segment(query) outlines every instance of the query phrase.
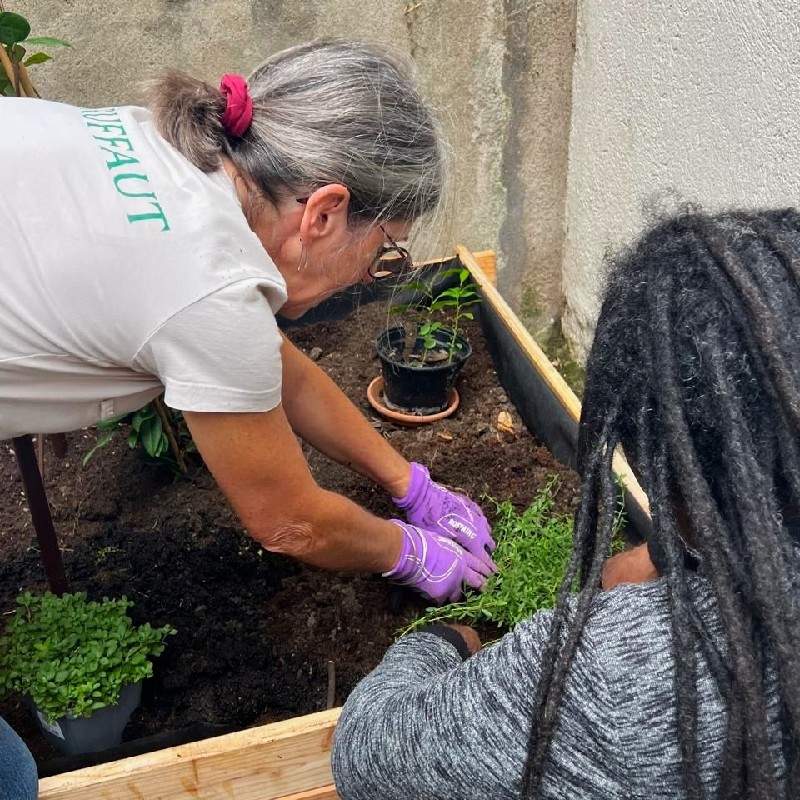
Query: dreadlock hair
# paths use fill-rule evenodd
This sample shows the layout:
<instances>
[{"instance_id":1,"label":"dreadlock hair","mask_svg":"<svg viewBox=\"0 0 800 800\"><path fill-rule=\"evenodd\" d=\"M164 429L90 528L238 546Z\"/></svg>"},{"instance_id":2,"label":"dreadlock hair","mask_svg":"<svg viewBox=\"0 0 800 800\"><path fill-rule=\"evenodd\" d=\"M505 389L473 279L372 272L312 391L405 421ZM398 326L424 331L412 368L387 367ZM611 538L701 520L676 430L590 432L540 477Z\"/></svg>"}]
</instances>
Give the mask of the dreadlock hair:
<instances>
[{"instance_id":1,"label":"dreadlock hair","mask_svg":"<svg viewBox=\"0 0 800 800\"><path fill-rule=\"evenodd\" d=\"M716 216L687 212L659 224L615 264L611 273L587 367L587 382L580 428L579 469L584 481L575 523L574 550L564 580L544 658L523 780L522 798L537 797L556 729L560 699L596 591L611 539L616 492L611 469L612 453L620 444L635 467L650 502L653 523L647 545L666 583L671 611L677 718L685 797L704 798L697 762L697 666L704 659L727 709L720 797L768 799L800 797L800 617L798 613L798 533L787 525L783 514L800 504L800 215L792 209L754 213L734 212ZM722 645L713 641L689 593L683 531L715 598L723 635ZM780 703L780 730L785 770L776 767L767 714L767 686L777 686ZM577 576L581 590L571 606L567 599Z\"/></svg>"}]
</instances>

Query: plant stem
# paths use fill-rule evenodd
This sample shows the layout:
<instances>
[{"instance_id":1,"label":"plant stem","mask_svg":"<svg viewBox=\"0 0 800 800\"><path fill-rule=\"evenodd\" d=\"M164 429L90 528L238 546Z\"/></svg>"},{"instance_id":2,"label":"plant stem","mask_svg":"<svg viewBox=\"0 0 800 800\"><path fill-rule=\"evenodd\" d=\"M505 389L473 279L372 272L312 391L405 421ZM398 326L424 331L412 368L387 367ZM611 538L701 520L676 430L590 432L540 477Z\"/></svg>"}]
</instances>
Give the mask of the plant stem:
<instances>
[{"instance_id":1,"label":"plant stem","mask_svg":"<svg viewBox=\"0 0 800 800\"><path fill-rule=\"evenodd\" d=\"M458 303L455 310L449 347L448 352L449 356L448 363L452 363L454 355L459 326L460 315L461 307L460 303Z\"/></svg>"},{"instance_id":2,"label":"plant stem","mask_svg":"<svg viewBox=\"0 0 800 800\"><path fill-rule=\"evenodd\" d=\"M187 469L185 461L181 452L173 430L172 426L160 397L153 399L153 404L158 414L161 419L163 428L165 432L171 449L181 473L186 473Z\"/></svg>"},{"instance_id":3,"label":"plant stem","mask_svg":"<svg viewBox=\"0 0 800 800\"><path fill-rule=\"evenodd\" d=\"M19 70L20 80L23 88L29 97L41 97L34 87L31 81L24 63L20 62L17 65Z\"/></svg>"},{"instance_id":4,"label":"plant stem","mask_svg":"<svg viewBox=\"0 0 800 800\"><path fill-rule=\"evenodd\" d=\"M19 83L17 70L15 70L15 66L7 52L5 46L0 45L0 62L9 80L15 88L16 96L26 96L23 90L21 94Z\"/></svg>"}]
</instances>

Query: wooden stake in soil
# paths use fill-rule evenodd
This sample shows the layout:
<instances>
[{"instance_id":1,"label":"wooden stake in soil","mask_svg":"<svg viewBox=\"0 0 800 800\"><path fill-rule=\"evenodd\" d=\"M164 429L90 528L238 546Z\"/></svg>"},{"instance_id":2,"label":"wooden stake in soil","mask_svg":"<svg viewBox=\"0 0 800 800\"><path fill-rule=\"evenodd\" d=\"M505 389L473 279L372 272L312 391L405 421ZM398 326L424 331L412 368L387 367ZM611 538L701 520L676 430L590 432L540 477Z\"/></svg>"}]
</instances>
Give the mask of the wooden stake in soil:
<instances>
[{"instance_id":1,"label":"wooden stake in soil","mask_svg":"<svg viewBox=\"0 0 800 800\"><path fill-rule=\"evenodd\" d=\"M37 434L36 450L37 458L37 463L42 482L44 482L45 478L44 434Z\"/></svg>"},{"instance_id":2,"label":"wooden stake in soil","mask_svg":"<svg viewBox=\"0 0 800 800\"><path fill-rule=\"evenodd\" d=\"M336 673L334 661L328 659L327 663L328 683L327 688L326 709L331 710L335 704L336 686Z\"/></svg>"},{"instance_id":3,"label":"wooden stake in soil","mask_svg":"<svg viewBox=\"0 0 800 800\"><path fill-rule=\"evenodd\" d=\"M34 527L41 551L41 558L51 591L59 596L68 591L68 586L60 549L54 528L40 472L38 468L35 451L30 434L12 438L13 445Z\"/></svg>"},{"instance_id":4,"label":"wooden stake in soil","mask_svg":"<svg viewBox=\"0 0 800 800\"><path fill-rule=\"evenodd\" d=\"M50 441L54 454L59 458L64 458L67 453L67 441L65 433L58 433L50 435Z\"/></svg>"}]
</instances>

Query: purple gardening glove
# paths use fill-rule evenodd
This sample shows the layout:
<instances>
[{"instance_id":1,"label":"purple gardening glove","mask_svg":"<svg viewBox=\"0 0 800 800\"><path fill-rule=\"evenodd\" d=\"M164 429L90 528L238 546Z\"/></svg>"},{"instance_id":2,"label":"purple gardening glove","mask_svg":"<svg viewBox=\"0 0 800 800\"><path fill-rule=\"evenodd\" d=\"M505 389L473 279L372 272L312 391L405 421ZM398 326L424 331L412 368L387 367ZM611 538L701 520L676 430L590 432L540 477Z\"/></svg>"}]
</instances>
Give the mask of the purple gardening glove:
<instances>
[{"instance_id":1,"label":"purple gardening glove","mask_svg":"<svg viewBox=\"0 0 800 800\"><path fill-rule=\"evenodd\" d=\"M455 541L474 556L481 560L493 571L497 569L489 554L496 546L490 534L490 527L480 508L466 496L452 491L431 480L429 472L422 464L411 462L411 479L407 494L402 498L393 498L394 503L404 511L409 522Z\"/></svg>"},{"instance_id":2,"label":"purple gardening glove","mask_svg":"<svg viewBox=\"0 0 800 800\"><path fill-rule=\"evenodd\" d=\"M389 520L403 531L403 542L400 556L394 567L382 575L398 583L411 586L437 603L454 602L461 597L464 583L475 589L481 589L491 571L489 567L449 538L405 523L396 519Z\"/></svg>"}]
</instances>

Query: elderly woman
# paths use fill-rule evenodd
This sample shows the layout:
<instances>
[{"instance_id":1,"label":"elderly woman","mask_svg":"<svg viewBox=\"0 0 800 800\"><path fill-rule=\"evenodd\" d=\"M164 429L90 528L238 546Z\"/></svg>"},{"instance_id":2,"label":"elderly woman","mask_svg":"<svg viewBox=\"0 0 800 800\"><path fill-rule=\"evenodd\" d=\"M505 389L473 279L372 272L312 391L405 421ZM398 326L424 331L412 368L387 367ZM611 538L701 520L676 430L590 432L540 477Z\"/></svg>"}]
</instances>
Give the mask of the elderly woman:
<instances>
[{"instance_id":1,"label":"elderly woman","mask_svg":"<svg viewBox=\"0 0 800 800\"><path fill-rule=\"evenodd\" d=\"M183 412L201 455L248 530L264 547L325 569L379 572L438 601L457 599L465 583L479 589L494 567L489 554L493 544L485 518L476 504L432 481L424 466L410 463L386 442L319 367L282 336L274 315L296 318L343 287L399 275L411 267L408 253L395 243L406 238L413 221L434 211L441 201L445 163L443 141L405 63L377 46L319 40L272 56L247 79L226 74L219 90L181 73L170 74L151 84L151 110L126 106L90 109L23 99L3 99L0 129L0 254L0 440L31 432L70 431L138 408L165 390L165 403ZM310 474L295 435L376 482L392 495L408 521L378 519L342 496L321 489Z\"/></svg>"}]
</instances>

